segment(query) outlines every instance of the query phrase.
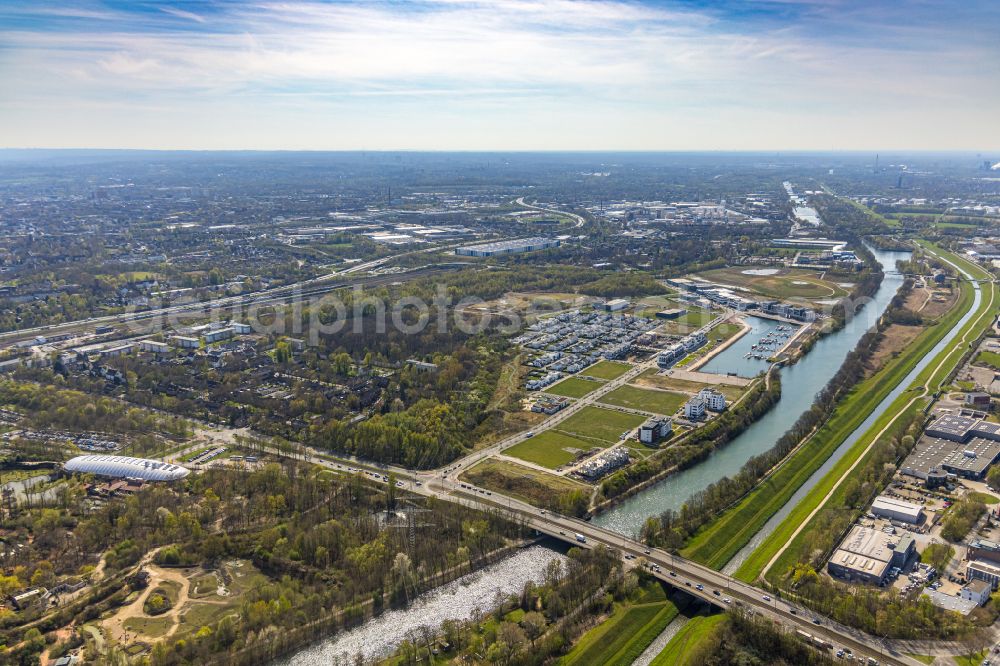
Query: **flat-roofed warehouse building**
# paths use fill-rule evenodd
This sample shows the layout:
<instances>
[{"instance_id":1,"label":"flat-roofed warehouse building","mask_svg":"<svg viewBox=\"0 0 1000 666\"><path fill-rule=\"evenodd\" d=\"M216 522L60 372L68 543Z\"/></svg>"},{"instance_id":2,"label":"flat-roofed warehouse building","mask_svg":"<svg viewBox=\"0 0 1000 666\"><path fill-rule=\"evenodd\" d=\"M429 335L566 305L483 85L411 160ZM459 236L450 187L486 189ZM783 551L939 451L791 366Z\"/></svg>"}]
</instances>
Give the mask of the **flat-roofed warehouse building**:
<instances>
[{"instance_id":1,"label":"flat-roofed warehouse building","mask_svg":"<svg viewBox=\"0 0 1000 666\"><path fill-rule=\"evenodd\" d=\"M550 239L542 237L534 238L500 241L456 248L455 254L459 256L482 257L488 257L519 253L529 252L558 247L562 244L559 239Z\"/></svg>"},{"instance_id":2,"label":"flat-roofed warehouse building","mask_svg":"<svg viewBox=\"0 0 1000 666\"><path fill-rule=\"evenodd\" d=\"M854 526L827 563L827 570L833 576L851 581L873 584L881 584L886 578L891 568L903 566L914 552L914 542L912 537L890 535L884 532L860 526Z\"/></svg>"},{"instance_id":3,"label":"flat-roofed warehouse building","mask_svg":"<svg viewBox=\"0 0 1000 666\"><path fill-rule=\"evenodd\" d=\"M919 524L924 520L923 507L917 504L903 501L887 496L880 496L876 498L871 507L872 513L879 517L900 521L913 524Z\"/></svg>"},{"instance_id":4,"label":"flat-roofed warehouse building","mask_svg":"<svg viewBox=\"0 0 1000 666\"><path fill-rule=\"evenodd\" d=\"M146 481L174 481L182 479L190 473L188 469L178 465L155 460L113 455L84 455L75 457L64 463L64 469L71 473L91 474L102 477L121 479L130 478L137 478Z\"/></svg>"},{"instance_id":5,"label":"flat-roofed warehouse building","mask_svg":"<svg viewBox=\"0 0 1000 666\"><path fill-rule=\"evenodd\" d=\"M923 479L931 485L945 475L958 476L971 479L981 479L989 467L1000 458L1000 424L985 421L982 417L975 413L947 414L938 415L927 427L911 453L902 464L901 473Z\"/></svg>"}]
</instances>

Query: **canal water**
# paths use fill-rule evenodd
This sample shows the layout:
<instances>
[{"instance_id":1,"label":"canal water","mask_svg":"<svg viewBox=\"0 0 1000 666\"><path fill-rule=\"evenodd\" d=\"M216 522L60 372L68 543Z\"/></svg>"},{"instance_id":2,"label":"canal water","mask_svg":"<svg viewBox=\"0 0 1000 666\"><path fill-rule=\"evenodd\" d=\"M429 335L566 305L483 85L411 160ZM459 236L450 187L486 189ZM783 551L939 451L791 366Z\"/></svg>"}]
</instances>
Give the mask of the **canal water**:
<instances>
[{"instance_id":1,"label":"canal water","mask_svg":"<svg viewBox=\"0 0 1000 666\"><path fill-rule=\"evenodd\" d=\"M979 284L973 281L974 295L973 304L966 313L935 346L930 352L920 359L914 367L898 385L887 395L864 421L810 477L793 495L790 499L738 553L726 565L722 571L732 575L758 546L765 541L818 481L824 477L837 462L874 424L877 420L889 407L913 382L916 378L941 352L952 344L953 340L969 320L973 317L981 302L982 292ZM971 278L970 274L961 271L967 278Z\"/></svg>"},{"instance_id":2,"label":"canal water","mask_svg":"<svg viewBox=\"0 0 1000 666\"><path fill-rule=\"evenodd\" d=\"M283 666L324 666L353 663L356 655L364 655L365 663L390 656L407 637L416 638L421 627L429 627L436 633L446 619L469 620L476 611L485 613L493 608L498 595L519 594L528 581L543 583L549 562L559 560L565 572L566 556L555 550L540 545L526 548L508 558L421 595L407 608L387 612L354 629L336 634L330 638L314 644L277 663Z\"/></svg>"},{"instance_id":3,"label":"canal water","mask_svg":"<svg viewBox=\"0 0 1000 666\"><path fill-rule=\"evenodd\" d=\"M895 270L896 261L908 259L910 253L872 250L886 274L879 288L866 305L842 329L819 340L808 353L795 364L781 370L782 391L780 400L772 409L727 445L696 466L674 475L627 499L612 509L594 518L593 523L629 536L638 535L646 519L669 509L678 510L690 496L722 478L736 474L747 460L771 448L774 444L812 404L815 396L833 376L861 337L881 316L905 278ZM745 371L745 352L737 344L717 356L705 369L720 373Z\"/></svg>"}]
</instances>

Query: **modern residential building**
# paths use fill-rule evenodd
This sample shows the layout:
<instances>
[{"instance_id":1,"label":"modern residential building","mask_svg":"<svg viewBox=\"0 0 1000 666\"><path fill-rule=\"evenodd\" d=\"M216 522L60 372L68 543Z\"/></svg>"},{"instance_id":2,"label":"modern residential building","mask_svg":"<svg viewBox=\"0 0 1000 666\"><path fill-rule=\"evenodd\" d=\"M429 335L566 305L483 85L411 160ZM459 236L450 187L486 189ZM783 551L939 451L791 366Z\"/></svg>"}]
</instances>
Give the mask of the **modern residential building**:
<instances>
[{"instance_id":1,"label":"modern residential building","mask_svg":"<svg viewBox=\"0 0 1000 666\"><path fill-rule=\"evenodd\" d=\"M656 417L650 419L641 425L639 429L639 441L645 444L653 444L672 433L672 423L671 419L663 417Z\"/></svg>"},{"instance_id":2,"label":"modern residential building","mask_svg":"<svg viewBox=\"0 0 1000 666\"><path fill-rule=\"evenodd\" d=\"M698 397L705 402L706 407L711 411L720 412L724 411L726 407L726 400L724 395L720 392L711 388L705 388L698 392Z\"/></svg>"},{"instance_id":3,"label":"modern residential building","mask_svg":"<svg viewBox=\"0 0 1000 666\"><path fill-rule=\"evenodd\" d=\"M706 403L701 397L692 397L686 404L685 402L684 411L685 418L692 420L697 420L702 418L705 416L706 408Z\"/></svg>"}]
</instances>

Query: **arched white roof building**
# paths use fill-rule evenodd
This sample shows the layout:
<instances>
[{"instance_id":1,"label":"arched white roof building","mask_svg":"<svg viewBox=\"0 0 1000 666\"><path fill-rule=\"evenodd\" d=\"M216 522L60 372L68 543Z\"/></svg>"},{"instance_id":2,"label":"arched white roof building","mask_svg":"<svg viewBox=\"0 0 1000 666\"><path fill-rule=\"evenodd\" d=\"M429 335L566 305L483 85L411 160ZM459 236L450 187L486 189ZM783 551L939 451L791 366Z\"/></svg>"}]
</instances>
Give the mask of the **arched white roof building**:
<instances>
[{"instance_id":1,"label":"arched white roof building","mask_svg":"<svg viewBox=\"0 0 1000 666\"><path fill-rule=\"evenodd\" d=\"M75 457L64 463L64 469L70 472L93 474L99 476L117 478L138 478L148 481L175 481L183 478L190 473L188 469L178 465L155 460L113 455L105 455L95 454Z\"/></svg>"}]
</instances>

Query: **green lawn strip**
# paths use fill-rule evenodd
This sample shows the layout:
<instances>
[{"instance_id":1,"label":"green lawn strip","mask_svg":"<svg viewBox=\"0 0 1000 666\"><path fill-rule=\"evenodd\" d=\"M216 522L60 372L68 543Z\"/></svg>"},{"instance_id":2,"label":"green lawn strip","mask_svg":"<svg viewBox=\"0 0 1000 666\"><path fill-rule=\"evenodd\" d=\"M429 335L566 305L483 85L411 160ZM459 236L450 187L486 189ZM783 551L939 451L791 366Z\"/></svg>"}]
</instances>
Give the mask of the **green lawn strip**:
<instances>
[{"instance_id":1,"label":"green lawn strip","mask_svg":"<svg viewBox=\"0 0 1000 666\"><path fill-rule=\"evenodd\" d=\"M659 414L673 415L690 397L684 394L660 390L655 390L639 388L631 385L624 385L606 394L600 398L600 402L607 404Z\"/></svg>"},{"instance_id":2,"label":"green lawn strip","mask_svg":"<svg viewBox=\"0 0 1000 666\"><path fill-rule=\"evenodd\" d=\"M738 552L789 499L794 493L860 424L906 375L915 363L933 348L965 313L972 301L972 288L963 282L962 295L955 307L936 325L925 330L897 357L891 360L877 373L856 385L840 403L825 424L798 450L789 457L782 466L731 510L725 512L696 535L682 552L685 556L713 567L721 567ZM931 363L925 371L928 375L937 364Z\"/></svg>"},{"instance_id":3,"label":"green lawn strip","mask_svg":"<svg viewBox=\"0 0 1000 666\"><path fill-rule=\"evenodd\" d=\"M720 624L725 621L725 615L719 614L708 616L697 616L689 620L667 644L657 657L653 659L650 666L681 666L688 663L687 658L697 647L705 641L711 640Z\"/></svg>"},{"instance_id":4,"label":"green lawn strip","mask_svg":"<svg viewBox=\"0 0 1000 666\"><path fill-rule=\"evenodd\" d=\"M620 435L624 432L635 428L646 420L643 416L609 409L587 406L557 425L555 429L569 435L581 437L587 441L602 440L609 444L619 441Z\"/></svg>"},{"instance_id":5,"label":"green lawn strip","mask_svg":"<svg viewBox=\"0 0 1000 666\"><path fill-rule=\"evenodd\" d=\"M989 367L995 370L1000 370L1000 354L994 352L982 351L977 354L975 360L975 364Z\"/></svg>"},{"instance_id":6,"label":"green lawn strip","mask_svg":"<svg viewBox=\"0 0 1000 666\"><path fill-rule=\"evenodd\" d=\"M994 495L982 492L976 491L969 493L968 497L984 504L995 504L1000 503L1000 498L998 498Z\"/></svg>"},{"instance_id":7,"label":"green lawn strip","mask_svg":"<svg viewBox=\"0 0 1000 666\"><path fill-rule=\"evenodd\" d=\"M908 654L906 655L917 660L925 664L932 664L936 659L936 657L927 655L913 654Z\"/></svg>"},{"instance_id":8,"label":"green lawn strip","mask_svg":"<svg viewBox=\"0 0 1000 666\"><path fill-rule=\"evenodd\" d=\"M521 442L505 450L504 454L553 469L573 461L577 455L565 449L577 449L581 451L588 451L599 443L585 441L557 431L549 430Z\"/></svg>"},{"instance_id":9,"label":"green lawn strip","mask_svg":"<svg viewBox=\"0 0 1000 666\"><path fill-rule=\"evenodd\" d=\"M542 390L546 393L573 398L580 398L599 388L602 384L601 382L593 381L576 377L570 377Z\"/></svg>"},{"instance_id":10,"label":"green lawn strip","mask_svg":"<svg viewBox=\"0 0 1000 666\"><path fill-rule=\"evenodd\" d=\"M754 551L735 573L736 577L746 581L754 581L785 543L789 546L768 573L780 575L792 564L790 560L797 550L795 546L809 533L808 526L792 540L792 535L840 480L854 462L882 429L900 415L905 418L923 408L923 400L906 407L915 395L910 389L899 396L872 426L810 491L777 528L763 545ZM918 388L927 385L933 388L940 386L954 364L960 359L964 346L958 345L942 351L915 379L911 386ZM961 329L956 339L960 340L992 321L988 293L985 289L979 310ZM841 500L842 487L835 491L830 500L834 505ZM943 367L935 370L942 359L948 359Z\"/></svg>"},{"instance_id":11,"label":"green lawn strip","mask_svg":"<svg viewBox=\"0 0 1000 666\"><path fill-rule=\"evenodd\" d=\"M620 376L632 368L630 364L614 361L602 360L583 370L579 374L584 375L598 379L612 380Z\"/></svg>"},{"instance_id":12,"label":"green lawn strip","mask_svg":"<svg viewBox=\"0 0 1000 666\"><path fill-rule=\"evenodd\" d=\"M656 603L617 607L610 618L584 635L574 648L559 663L565 666L597 664L620 666L629 666L653 641L678 614L678 609L670 602Z\"/></svg>"},{"instance_id":13,"label":"green lawn strip","mask_svg":"<svg viewBox=\"0 0 1000 666\"><path fill-rule=\"evenodd\" d=\"M958 666L980 666L980 665L989 653L987 649L982 651L966 655L952 657Z\"/></svg>"}]
</instances>

